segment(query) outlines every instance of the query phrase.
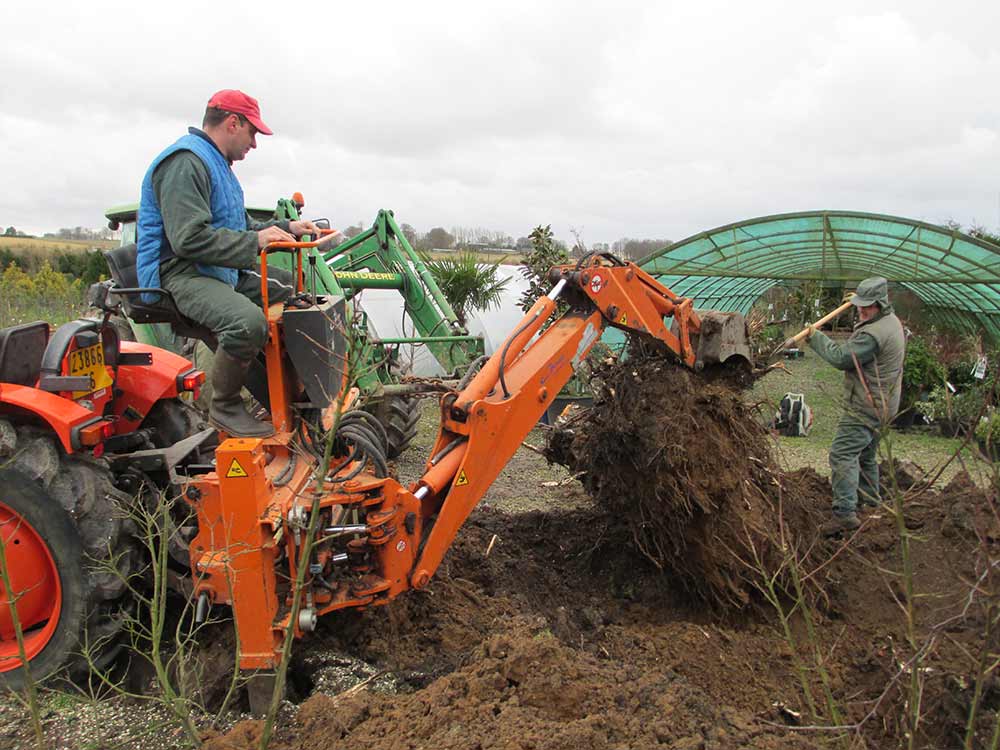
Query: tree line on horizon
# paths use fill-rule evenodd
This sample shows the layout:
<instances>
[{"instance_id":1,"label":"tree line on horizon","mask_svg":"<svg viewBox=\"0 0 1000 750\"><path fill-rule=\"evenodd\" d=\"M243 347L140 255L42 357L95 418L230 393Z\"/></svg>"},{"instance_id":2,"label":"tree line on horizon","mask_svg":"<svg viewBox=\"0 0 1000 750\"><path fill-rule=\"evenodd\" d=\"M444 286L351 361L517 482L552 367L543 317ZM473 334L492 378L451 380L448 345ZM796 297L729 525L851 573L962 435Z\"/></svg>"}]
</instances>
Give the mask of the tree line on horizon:
<instances>
[{"instance_id":1,"label":"tree line on horizon","mask_svg":"<svg viewBox=\"0 0 1000 750\"><path fill-rule=\"evenodd\" d=\"M12 224L3 231L2 236L7 237L52 239L65 240L100 241L110 240L114 238L113 232L108 228L92 229L79 226L71 228L61 228L56 232L48 232L41 235L33 235L17 229Z\"/></svg>"},{"instance_id":2,"label":"tree line on horizon","mask_svg":"<svg viewBox=\"0 0 1000 750\"><path fill-rule=\"evenodd\" d=\"M530 235L517 238L500 231L477 227L454 226L450 230L437 226L421 234L409 223L402 223L400 228L407 240L414 249L425 252L433 250L467 250L483 252L507 252L523 254L532 251L533 241ZM579 257L587 252L610 252L630 260L638 260L673 243L668 239L644 239L624 237L612 243L594 243L588 247L578 232L572 229L575 240L572 246L556 238L550 240L554 247L564 249L569 257ZM360 221L342 230L346 237L353 238L365 230L364 223Z\"/></svg>"}]
</instances>

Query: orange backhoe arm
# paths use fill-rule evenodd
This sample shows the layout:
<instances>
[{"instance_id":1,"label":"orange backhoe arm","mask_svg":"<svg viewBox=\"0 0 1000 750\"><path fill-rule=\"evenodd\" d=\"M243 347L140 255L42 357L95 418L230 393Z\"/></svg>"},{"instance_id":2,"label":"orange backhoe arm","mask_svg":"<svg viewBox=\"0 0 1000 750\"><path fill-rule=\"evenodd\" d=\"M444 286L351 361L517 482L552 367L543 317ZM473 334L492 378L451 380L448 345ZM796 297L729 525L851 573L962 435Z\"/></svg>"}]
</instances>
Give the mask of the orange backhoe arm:
<instances>
[{"instance_id":1,"label":"orange backhoe arm","mask_svg":"<svg viewBox=\"0 0 1000 750\"><path fill-rule=\"evenodd\" d=\"M421 503L423 521L431 526L410 577L414 588L425 587L445 555L461 525L593 346L608 325L647 334L661 341L691 367L695 361L689 334L699 332L700 322L689 299L679 297L632 263L610 262L603 256L595 256L588 264L552 268L555 288L538 301L473 379L459 392L447 393L441 401L442 415L440 430L424 474L411 490ZM534 338L556 309L559 296L569 302L571 310ZM677 334L671 333L668 317L676 321Z\"/></svg>"},{"instance_id":2,"label":"orange backhoe arm","mask_svg":"<svg viewBox=\"0 0 1000 750\"><path fill-rule=\"evenodd\" d=\"M441 426L424 475L408 490L393 479L352 472L354 462L341 467L345 476L327 475L320 493L315 495L314 462L298 458L289 397L276 310L269 311L270 338L266 351L276 435L267 439L229 438L216 449L216 470L192 476L182 496L198 513L198 533L189 546L199 612L212 602L232 605L239 632L241 669L274 669L279 662L285 630L290 624L297 636L314 628L316 617L340 608L382 606L409 588L424 588L440 565L459 528L609 324L650 335L678 354L689 366L696 361L689 336L700 333L704 322L691 310L691 301L677 296L635 266L604 256L594 256L575 265L553 268L553 290L538 301L478 373L441 399ZM301 594L301 607L293 623L286 581L295 579L304 544L303 528L315 501L324 520L309 563L310 577ZM568 312L543 329L556 312L558 299L567 302ZM344 523L350 512L361 513L364 523ZM322 571L336 574L326 580Z\"/></svg>"}]
</instances>

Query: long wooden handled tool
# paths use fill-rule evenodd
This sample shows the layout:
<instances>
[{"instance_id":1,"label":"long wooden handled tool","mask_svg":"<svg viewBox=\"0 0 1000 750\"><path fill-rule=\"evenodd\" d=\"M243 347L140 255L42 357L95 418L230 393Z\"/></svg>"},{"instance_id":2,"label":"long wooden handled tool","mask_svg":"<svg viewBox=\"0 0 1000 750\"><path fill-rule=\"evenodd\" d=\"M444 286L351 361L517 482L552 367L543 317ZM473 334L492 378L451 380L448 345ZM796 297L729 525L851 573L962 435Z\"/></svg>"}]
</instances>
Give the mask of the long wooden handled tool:
<instances>
[{"instance_id":1,"label":"long wooden handled tool","mask_svg":"<svg viewBox=\"0 0 1000 750\"><path fill-rule=\"evenodd\" d=\"M852 303L847 301L815 322L810 326L805 327L798 333L783 342L772 354L772 356L783 349L789 348L797 345L804 337L808 335L810 328L818 329L823 325L833 320L852 307Z\"/></svg>"}]
</instances>

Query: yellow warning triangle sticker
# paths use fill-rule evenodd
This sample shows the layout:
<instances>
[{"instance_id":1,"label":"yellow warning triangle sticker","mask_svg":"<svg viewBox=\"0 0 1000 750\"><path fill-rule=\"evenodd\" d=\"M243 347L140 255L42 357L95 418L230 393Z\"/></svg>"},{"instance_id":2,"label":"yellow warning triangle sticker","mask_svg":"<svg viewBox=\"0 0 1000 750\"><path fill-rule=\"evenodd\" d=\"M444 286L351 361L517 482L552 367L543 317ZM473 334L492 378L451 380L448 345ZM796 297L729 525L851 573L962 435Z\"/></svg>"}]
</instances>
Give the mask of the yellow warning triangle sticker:
<instances>
[{"instance_id":1,"label":"yellow warning triangle sticker","mask_svg":"<svg viewBox=\"0 0 1000 750\"><path fill-rule=\"evenodd\" d=\"M226 475L227 478L242 477L248 477L248 475L235 457L232 461L230 466Z\"/></svg>"},{"instance_id":2,"label":"yellow warning triangle sticker","mask_svg":"<svg viewBox=\"0 0 1000 750\"><path fill-rule=\"evenodd\" d=\"M619 323L623 325L627 324L627 315L623 313L619 321Z\"/></svg>"},{"instance_id":3,"label":"yellow warning triangle sticker","mask_svg":"<svg viewBox=\"0 0 1000 750\"><path fill-rule=\"evenodd\" d=\"M455 486L461 486L468 485L469 481L463 468L460 472L455 482Z\"/></svg>"}]
</instances>

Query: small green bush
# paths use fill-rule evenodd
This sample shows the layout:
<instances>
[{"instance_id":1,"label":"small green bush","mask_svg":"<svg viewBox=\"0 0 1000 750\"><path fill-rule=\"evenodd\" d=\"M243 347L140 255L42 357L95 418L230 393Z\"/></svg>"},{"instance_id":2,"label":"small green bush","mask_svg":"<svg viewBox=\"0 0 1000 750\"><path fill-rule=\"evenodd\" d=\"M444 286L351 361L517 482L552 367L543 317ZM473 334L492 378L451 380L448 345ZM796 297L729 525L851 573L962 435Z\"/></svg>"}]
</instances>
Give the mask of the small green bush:
<instances>
[{"instance_id":1,"label":"small green bush","mask_svg":"<svg viewBox=\"0 0 1000 750\"><path fill-rule=\"evenodd\" d=\"M92 284L107 277L108 269L102 253L98 251L89 251L85 253L55 253L56 270L60 273L68 275L72 278L81 280L85 289Z\"/></svg>"},{"instance_id":2,"label":"small green bush","mask_svg":"<svg viewBox=\"0 0 1000 750\"><path fill-rule=\"evenodd\" d=\"M983 412L987 393L978 383L952 394L943 384L932 389L928 398L917 402L914 406L914 410L940 425L943 433L949 436L967 433Z\"/></svg>"},{"instance_id":3,"label":"small green bush","mask_svg":"<svg viewBox=\"0 0 1000 750\"><path fill-rule=\"evenodd\" d=\"M947 375L947 371L936 356L932 353L925 342L921 337L913 336L907 343L907 347L903 373L903 384L901 398L901 411L912 409L922 396L938 386L943 384Z\"/></svg>"},{"instance_id":4,"label":"small green bush","mask_svg":"<svg viewBox=\"0 0 1000 750\"><path fill-rule=\"evenodd\" d=\"M982 450L991 460L996 461L1000 456L1000 410L992 409L988 415L982 418L976 426L974 434Z\"/></svg>"},{"instance_id":5,"label":"small green bush","mask_svg":"<svg viewBox=\"0 0 1000 750\"><path fill-rule=\"evenodd\" d=\"M85 312L85 287L82 279L69 280L67 276L57 271L45 259L34 274L28 274L15 262L10 263L0 274L0 328L39 320L57 324L79 316Z\"/></svg>"},{"instance_id":6,"label":"small green bush","mask_svg":"<svg viewBox=\"0 0 1000 750\"><path fill-rule=\"evenodd\" d=\"M463 251L445 258L435 259L426 253L422 253L422 260L440 288L442 293L452 307L460 325L465 326L467 322L467 317L474 312L500 306L508 279L501 276L499 272L500 260L493 262L480 262L475 252Z\"/></svg>"},{"instance_id":7,"label":"small green bush","mask_svg":"<svg viewBox=\"0 0 1000 750\"><path fill-rule=\"evenodd\" d=\"M994 409L980 420L975 429L975 436L979 439L984 441L989 440L993 442L1000 442L1000 411Z\"/></svg>"},{"instance_id":8,"label":"small green bush","mask_svg":"<svg viewBox=\"0 0 1000 750\"><path fill-rule=\"evenodd\" d=\"M786 337L782 326L775 324L764 326L752 341L753 347L757 354L769 354L785 341Z\"/></svg>"},{"instance_id":9,"label":"small green bush","mask_svg":"<svg viewBox=\"0 0 1000 750\"><path fill-rule=\"evenodd\" d=\"M973 373L976 363L976 359L964 359L948 367L947 377L948 381L960 391L966 388L976 386L979 382L974 378Z\"/></svg>"}]
</instances>

